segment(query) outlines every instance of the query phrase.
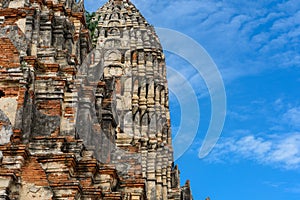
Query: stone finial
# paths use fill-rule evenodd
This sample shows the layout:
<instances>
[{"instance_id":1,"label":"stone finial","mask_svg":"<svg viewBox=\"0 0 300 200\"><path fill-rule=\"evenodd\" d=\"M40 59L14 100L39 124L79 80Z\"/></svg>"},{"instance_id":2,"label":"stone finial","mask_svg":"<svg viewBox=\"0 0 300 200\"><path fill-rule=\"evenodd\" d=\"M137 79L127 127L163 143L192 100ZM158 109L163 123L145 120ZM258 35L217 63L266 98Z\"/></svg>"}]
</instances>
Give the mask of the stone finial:
<instances>
[{"instance_id":1,"label":"stone finial","mask_svg":"<svg viewBox=\"0 0 300 200\"><path fill-rule=\"evenodd\" d=\"M111 0L111 2L116 3L118 5L119 3L119 5L126 2L127 4L128 2L128 0Z\"/></svg>"}]
</instances>

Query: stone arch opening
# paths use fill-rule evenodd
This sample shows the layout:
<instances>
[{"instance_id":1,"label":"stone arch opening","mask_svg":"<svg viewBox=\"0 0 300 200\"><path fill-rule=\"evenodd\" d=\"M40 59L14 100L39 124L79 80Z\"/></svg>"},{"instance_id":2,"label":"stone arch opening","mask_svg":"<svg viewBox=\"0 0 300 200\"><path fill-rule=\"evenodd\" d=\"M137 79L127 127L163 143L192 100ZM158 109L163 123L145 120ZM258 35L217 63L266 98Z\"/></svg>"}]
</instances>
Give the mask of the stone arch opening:
<instances>
[{"instance_id":1,"label":"stone arch opening","mask_svg":"<svg viewBox=\"0 0 300 200\"><path fill-rule=\"evenodd\" d=\"M13 130L10 119L8 117L0 108L0 145L2 145L6 144L10 142L10 139L13 134Z\"/></svg>"},{"instance_id":2,"label":"stone arch opening","mask_svg":"<svg viewBox=\"0 0 300 200\"><path fill-rule=\"evenodd\" d=\"M5 92L2 90L0 90L0 98L5 96Z\"/></svg>"}]
</instances>

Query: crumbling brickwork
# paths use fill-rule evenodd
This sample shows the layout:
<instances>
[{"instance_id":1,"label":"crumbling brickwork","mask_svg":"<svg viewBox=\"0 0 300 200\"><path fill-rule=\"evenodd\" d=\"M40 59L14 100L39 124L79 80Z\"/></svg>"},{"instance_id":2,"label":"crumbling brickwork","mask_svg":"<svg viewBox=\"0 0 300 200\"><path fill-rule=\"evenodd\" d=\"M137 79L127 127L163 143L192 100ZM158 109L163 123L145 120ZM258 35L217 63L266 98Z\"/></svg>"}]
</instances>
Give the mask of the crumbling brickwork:
<instances>
[{"instance_id":1,"label":"crumbling brickwork","mask_svg":"<svg viewBox=\"0 0 300 200\"><path fill-rule=\"evenodd\" d=\"M173 165L173 152L171 135L165 60L161 45L153 27L148 23L132 3L127 0L110 0L98 10L92 20L96 27L91 35L87 28L83 1L69 0L0 0L0 163L0 199L64 199L109 200L113 199L128 200L192 200L189 181L181 188L178 167Z\"/></svg>"}]
</instances>

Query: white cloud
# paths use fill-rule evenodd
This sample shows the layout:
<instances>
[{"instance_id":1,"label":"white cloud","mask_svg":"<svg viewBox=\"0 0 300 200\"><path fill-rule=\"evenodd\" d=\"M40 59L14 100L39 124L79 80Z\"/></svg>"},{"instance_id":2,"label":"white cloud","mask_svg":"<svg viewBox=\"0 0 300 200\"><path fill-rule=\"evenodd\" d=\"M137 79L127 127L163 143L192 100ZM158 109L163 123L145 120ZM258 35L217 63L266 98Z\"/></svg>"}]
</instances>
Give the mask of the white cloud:
<instances>
[{"instance_id":1,"label":"white cloud","mask_svg":"<svg viewBox=\"0 0 300 200\"><path fill-rule=\"evenodd\" d=\"M285 162L287 166L298 166L300 162L300 154L299 156L300 150L300 136L299 134L295 134L282 139L274 148L274 151L270 152L271 160L275 161L276 162Z\"/></svg>"},{"instance_id":2,"label":"white cloud","mask_svg":"<svg viewBox=\"0 0 300 200\"><path fill-rule=\"evenodd\" d=\"M250 115L246 114L233 111L227 111L227 116L230 117L235 120L242 121L247 121L250 117Z\"/></svg>"},{"instance_id":3,"label":"white cloud","mask_svg":"<svg viewBox=\"0 0 300 200\"><path fill-rule=\"evenodd\" d=\"M291 0L280 3L265 1L241 1L243 2L213 0L209 1L199 0L176 0L170 1L150 0L131 0L151 24L157 27L163 27L177 30L189 35L195 39L206 48L222 72L223 79L227 82L246 75L258 73L269 68L294 67L300 65L300 57L298 51L300 44L299 38L300 30L300 4L298 0ZM85 3L87 8L91 10L104 4L108 0L87 0Z\"/></svg>"},{"instance_id":4,"label":"white cloud","mask_svg":"<svg viewBox=\"0 0 300 200\"><path fill-rule=\"evenodd\" d=\"M150 21L156 26L162 26L176 29L190 35L195 38L204 45L217 63L226 79L256 73L269 68L296 66L300 63L296 46L299 46L299 12L300 6L299 2L290 0L277 5L268 1L253 2L249 1L243 1L243 3L228 2L214 0L210 1L181 0L169 1L164 6L158 1L151 1L141 0L135 2ZM242 68L243 73L235 74ZM226 72L235 73L232 75Z\"/></svg>"},{"instance_id":5,"label":"white cloud","mask_svg":"<svg viewBox=\"0 0 300 200\"><path fill-rule=\"evenodd\" d=\"M289 109L283 116L283 118L284 122L289 124L292 128L293 127L297 129L300 128L300 107L296 107Z\"/></svg>"},{"instance_id":6,"label":"white cloud","mask_svg":"<svg viewBox=\"0 0 300 200\"><path fill-rule=\"evenodd\" d=\"M285 105L282 98L278 98L278 100L277 98L273 104L273 108L276 110L274 111L279 111L284 108Z\"/></svg>"},{"instance_id":7,"label":"white cloud","mask_svg":"<svg viewBox=\"0 0 300 200\"><path fill-rule=\"evenodd\" d=\"M299 184L291 187L287 187L285 190L288 192L299 194L300 194L300 185Z\"/></svg>"},{"instance_id":8,"label":"white cloud","mask_svg":"<svg viewBox=\"0 0 300 200\"><path fill-rule=\"evenodd\" d=\"M252 135L242 138L236 142L236 145L240 148L236 150L242 154L251 157L253 154L259 157L261 157L269 151L270 151L271 147L271 142L266 141L261 138L256 138Z\"/></svg>"},{"instance_id":9,"label":"white cloud","mask_svg":"<svg viewBox=\"0 0 300 200\"><path fill-rule=\"evenodd\" d=\"M222 139L219 144L217 144L211 154L205 159L211 162L228 162L229 160L234 161L238 161L241 159L247 159L256 161L262 164L269 165L275 167L279 167L287 169L300 169L300 133L291 133L284 136L277 136L271 137L267 139L250 135L239 138L232 138Z\"/></svg>"},{"instance_id":10,"label":"white cloud","mask_svg":"<svg viewBox=\"0 0 300 200\"><path fill-rule=\"evenodd\" d=\"M288 169L300 169L300 106L292 106L291 103L286 103L284 99L278 98L269 106L266 106L267 102L261 101L252 102L252 106L237 109L241 112L228 112L229 116L237 120L241 121L244 113L249 113L251 111L258 115L252 116L247 114L247 120L251 120L253 117L264 120L269 123L265 127L265 132L260 132L260 130L243 130L231 131L231 134L225 138L221 138L219 142L215 147L211 153L205 160L211 162L227 162L234 161L234 162L246 159L254 161L261 164ZM253 111L253 106L257 108ZM262 111L262 107L267 110ZM259 134L253 134L254 131ZM259 115L263 114L263 118Z\"/></svg>"}]
</instances>

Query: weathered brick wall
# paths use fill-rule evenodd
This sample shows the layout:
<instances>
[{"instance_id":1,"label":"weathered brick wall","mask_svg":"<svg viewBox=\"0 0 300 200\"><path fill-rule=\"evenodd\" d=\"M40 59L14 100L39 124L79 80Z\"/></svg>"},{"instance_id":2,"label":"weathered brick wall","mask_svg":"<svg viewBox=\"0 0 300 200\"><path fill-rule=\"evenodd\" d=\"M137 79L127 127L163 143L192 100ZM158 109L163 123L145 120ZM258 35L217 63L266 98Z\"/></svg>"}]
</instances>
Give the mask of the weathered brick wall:
<instances>
[{"instance_id":1,"label":"weathered brick wall","mask_svg":"<svg viewBox=\"0 0 300 200\"><path fill-rule=\"evenodd\" d=\"M0 199L121 199L125 200L168 199L192 199L188 182L184 187L180 188L179 169L173 167L173 161L168 104L168 88L166 80L166 68L162 48L152 26L149 25L133 4L128 1L109 0L96 14L97 27L91 39L85 23L85 13L82 1L68 0L15 0L9 1L1 0L0 6L0 88ZM94 42L94 50L90 41Z\"/></svg>"},{"instance_id":2,"label":"weathered brick wall","mask_svg":"<svg viewBox=\"0 0 300 200\"><path fill-rule=\"evenodd\" d=\"M19 52L10 40L9 38L0 38L0 47L1 51L0 60L0 64L1 68L16 68L20 67L20 63Z\"/></svg>"}]
</instances>

